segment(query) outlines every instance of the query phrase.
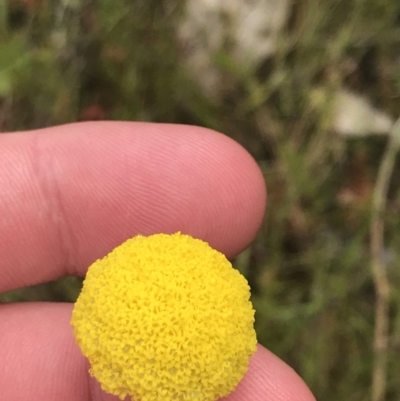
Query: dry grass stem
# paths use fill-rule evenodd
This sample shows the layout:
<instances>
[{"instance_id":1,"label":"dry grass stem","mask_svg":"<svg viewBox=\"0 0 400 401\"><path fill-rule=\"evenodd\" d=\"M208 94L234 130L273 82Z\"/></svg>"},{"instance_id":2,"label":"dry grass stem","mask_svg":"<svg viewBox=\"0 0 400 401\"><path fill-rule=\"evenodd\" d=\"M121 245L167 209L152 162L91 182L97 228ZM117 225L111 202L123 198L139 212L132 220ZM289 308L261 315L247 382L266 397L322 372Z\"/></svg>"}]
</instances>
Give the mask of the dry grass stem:
<instances>
[{"instance_id":1,"label":"dry grass stem","mask_svg":"<svg viewBox=\"0 0 400 401\"><path fill-rule=\"evenodd\" d=\"M375 315L374 348L374 365L372 375L372 401L384 401L386 392L387 380L387 365L389 342L389 300L390 288L387 273L387 268L382 256L384 253L384 231L385 229L384 218L387 197L389 185L395 164L396 158L400 145L400 118L393 128L386 150L382 158L374 191L371 215L370 236L371 267L376 294Z\"/></svg>"}]
</instances>

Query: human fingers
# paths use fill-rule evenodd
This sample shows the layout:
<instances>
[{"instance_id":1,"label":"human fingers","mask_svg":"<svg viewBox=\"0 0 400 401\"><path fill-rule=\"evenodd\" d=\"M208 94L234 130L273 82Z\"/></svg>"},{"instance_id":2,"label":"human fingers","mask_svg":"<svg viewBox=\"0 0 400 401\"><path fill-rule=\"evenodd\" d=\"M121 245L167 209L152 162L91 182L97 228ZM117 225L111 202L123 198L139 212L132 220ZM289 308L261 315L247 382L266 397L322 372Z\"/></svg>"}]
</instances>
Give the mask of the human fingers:
<instances>
[{"instance_id":1,"label":"human fingers","mask_svg":"<svg viewBox=\"0 0 400 401\"><path fill-rule=\"evenodd\" d=\"M65 275L84 275L87 266L125 240L137 234L184 232L208 241L211 245L229 256L233 256L249 244L260 225L265 206L265 191L264 180L256 163L242 147L228 137L204 128L176 125L121 122L93 122L67 125L17 134L1 134L0 139L0 286L1 291L52 280Z\"/></svg>"},{"instance_id":2,"label":"human fingers","mask_svg":"<svg viewBox=\"0 0 400 401\"><path fill-rule=\"evenodd\" d=\"M0 401L24 401L28 399L32 401L115 401L119 399L103 392L93 378L89 376L87 362L76 345L70 327L72 304L33 303L31 304L8 304L0 307L2 323L7 330L0 330L0 389ZM224 400L228 401L315 401L309 389L294 371L282 361L260 345L251 360L248 372L235 391Z\"/></svg>"}]
</instances>

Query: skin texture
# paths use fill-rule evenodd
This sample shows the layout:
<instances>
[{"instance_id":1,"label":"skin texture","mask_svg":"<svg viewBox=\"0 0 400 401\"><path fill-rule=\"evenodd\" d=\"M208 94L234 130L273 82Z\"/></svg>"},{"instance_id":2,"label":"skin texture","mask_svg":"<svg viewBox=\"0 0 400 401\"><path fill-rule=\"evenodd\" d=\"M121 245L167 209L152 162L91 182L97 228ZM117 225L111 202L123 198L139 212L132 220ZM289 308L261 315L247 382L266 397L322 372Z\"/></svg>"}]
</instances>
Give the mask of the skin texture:
<instances>
[{"instance_id":1,"label":"skin texture","mask_svg":"<svg viewBox=\"0 0 400 401\"><path fill-rule=\"evenodd\" d=\"M205 128L160 124L109 122L73 124L25 133L1 134L0 140L0 292L51 280L70 274L83 276L88 266L96 259L103 256L126 239L140 233L146 235L158 232L172 233L178 230L203 239L230 257L244 249L252 240L261 223L265 208L266 194L263 178L256 164L243 148L227 137ZM59 401L118 400L101 392L98 385L88 374L88 365L74 341L70 324L72 305L50 303L0 304L0 401ZM314 397L296 373L283 362L260 345L251 361L249 370L235 392L225 399L231 401L313 401Z\"/></svg>"}]
</instances>

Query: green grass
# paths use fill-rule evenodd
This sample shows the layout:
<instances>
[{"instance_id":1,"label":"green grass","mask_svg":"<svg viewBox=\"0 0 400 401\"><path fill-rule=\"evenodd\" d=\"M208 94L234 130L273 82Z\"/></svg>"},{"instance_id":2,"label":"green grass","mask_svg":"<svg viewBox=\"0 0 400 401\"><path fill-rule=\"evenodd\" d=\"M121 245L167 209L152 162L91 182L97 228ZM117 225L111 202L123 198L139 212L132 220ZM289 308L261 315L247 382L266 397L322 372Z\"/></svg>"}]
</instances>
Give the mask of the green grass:
<instances>
[{"instance_id":1,"label":"green grass","mask_svg":"<svg viewBox=\"0 0 400 401\"><path fill-rule=\"evenodd\" d=\"M89 106L97 105L106 118L198 124L219 130L234 138L251 152L262 168L269 190L269 210L262 228L253 245L237 259L236 264L247 276L252 286L259 341L294 367L321 401L347 400L360 401L370 399L373 362L373 342L375 293L369 265L368 228L370 213L367 190L349 205L340 204L338 196L345 186L356 192L361 187L373 186L385 145L385 138L365 138L346 140L332 133L327 123L330 110L329 95L342 85L368 96L371 101L396 118L400 105L400 3L392 0L333 0L296 2L289 23L282 35L277 54L252 74L244 74L233 67L228 54L220 54L217 61L229 83L218 104L203 95L184 68L173 32L182 10L169 11L159 0L138 0L134 2L100 0L71 2L68 12L60 13L61 1L48 7L35 6L30 9L16 0L0 0L0 120L2 131L48 126L82 119ZM385 218L387 245L393 254L387 271L392 287L390 302L390 345L387 401L398 401L400 365L396 354L400 344L400 274L399 263L400 235L399 188L400 168L396 167ZM79 290L80 280L70 279L0 295L1 302L38 300L73 301ZM312 101L315 87L321 88L329 100L321 105Z\"/></svg>"}]
</instances>

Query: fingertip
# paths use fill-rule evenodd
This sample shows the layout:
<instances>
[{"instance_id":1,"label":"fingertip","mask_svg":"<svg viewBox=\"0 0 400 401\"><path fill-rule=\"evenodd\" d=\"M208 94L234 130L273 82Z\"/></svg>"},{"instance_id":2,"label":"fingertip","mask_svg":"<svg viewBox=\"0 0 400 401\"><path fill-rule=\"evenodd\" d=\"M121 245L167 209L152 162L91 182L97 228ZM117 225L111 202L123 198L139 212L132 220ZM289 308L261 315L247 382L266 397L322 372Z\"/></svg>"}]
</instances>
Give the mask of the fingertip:
<instances>
[{"instance_id":1,"label":"fingertip","mask_svg":"<svg viewBox=\"0 0 400 401\"><path fill-rule=\"evenodd\" d=\"M270 351L259 345L256 352L251 359L249 369L245 376L236 389L231 395L226 398L226 401L263 401L267 400L282 401L315 401L315 398L305 383L295 371Z\"/></svg>"},{"instance_id":2,"label":"fingertip","mask_svg":"<svg viewBox=\"0 0 400 401\"><path fill-rule=\"evenodd\" d=\"M254 238L262 223L267 201L267 192L265 180L258 164L246 149L233 139L216 131L207 128L194 126L196 127L185 127L193 129L193 133L201 146L202 157L209 160L203 165L203 173L204 181L199 180L198 187L204 194L198 198L204 202L208 202L210 216L207 220L206 226L199 221L194 226L203 227L203 231L198 233L200 237L208 241L215 247L230 257L235 256L249 245ZM190 235L193 227L188 227ZM182 129L186 126L176 126ZM189 217L188 221L193 222Z\"/></svg>"},{"instance_id":3,"label":"fingertip","mask_svg":"<svg viewBox=\"0 0 400 401\"><path fill-rule=\"evenodd\" d=\"M133 227L131 235L181 231L203 239L230 257L237 254L248 246L261 226L266 206L266 187L264 178L258 164L245 148L228 136L205 127L174 124L99 121L71 124L59 127L65 142L58 147L64 149L65 158L70 159L70 154L81 155L81 159L87 161L81 176L83 181L91 166L86 166L90 161L95 169L91 181L102 171L103 186L111 187L118 182L122 188L114 189L115 198L127 200L124 205L136 218L135 222L125 221L130 218L129 211L121 217L114 207L114 225ZM126 239L127 233L122 237L123 230L117 228L118 237L113 246ZM104 195L101 190L96 190L97 200ZM45 139L53 146L51 137L46 134ZM101 165L93 158L96 153ZM77 170L74 180L81 175ZM103 167L112 166L114 171ZM91 152L85 155L85 148ZM147 210L152 205L151 213Z\"/></svg>"}]
</instances>

